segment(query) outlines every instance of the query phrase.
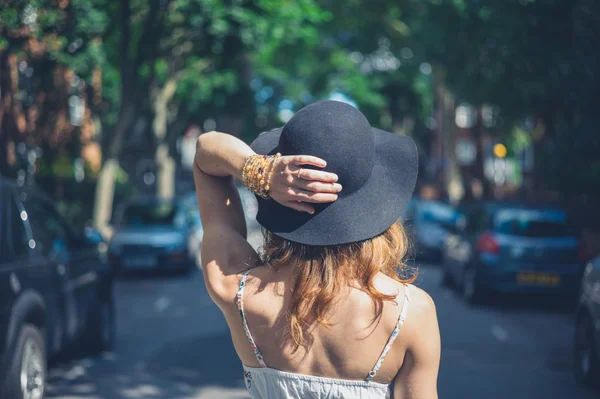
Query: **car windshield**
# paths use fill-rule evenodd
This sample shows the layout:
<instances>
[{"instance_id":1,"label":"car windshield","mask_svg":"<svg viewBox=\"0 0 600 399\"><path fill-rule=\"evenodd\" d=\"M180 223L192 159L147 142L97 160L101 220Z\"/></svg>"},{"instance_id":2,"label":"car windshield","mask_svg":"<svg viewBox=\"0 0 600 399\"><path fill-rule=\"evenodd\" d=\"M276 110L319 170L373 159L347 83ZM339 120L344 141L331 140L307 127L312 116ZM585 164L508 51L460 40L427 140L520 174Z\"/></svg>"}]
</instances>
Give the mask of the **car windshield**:
<instances>
[{"instance_id":1,"label":"car windshield","mask_svg":"<svg viewBox=\"0 0 600 399\"><path fill-rule=\"evenodd\" d=\"M162 203L130 204L124 208L121 223L122 226L150 226L148 225L170 226L174 224L177 211L175 204L170 202L166 202Z\"/></svg>"},{"instance_id":2,"label":"car windshield","mask_svg":"<svg viewBox=\"0 0 600 399\"><path fill-rule=\"evenodd\" d=\"M449 205L437 202L425 202L421 204L419 215L423 221L443 225L445 225L454 223L456 218L456 213L454 209Z\"/></svg>"},{"instance_id":3,"label":"car windshield","mask_svg":"<svg viewBox=\"0 0 600 399\"><path fill-rule=\"evenodd\" d=\"M563 211L557 210L541 210L519 209L504 209L497 211L493 219L494 223L494 227L497 232L514 235L530 237L556 237L573 235L573 231L567 219L567 215Z\"/></svg>"}]
</instances>

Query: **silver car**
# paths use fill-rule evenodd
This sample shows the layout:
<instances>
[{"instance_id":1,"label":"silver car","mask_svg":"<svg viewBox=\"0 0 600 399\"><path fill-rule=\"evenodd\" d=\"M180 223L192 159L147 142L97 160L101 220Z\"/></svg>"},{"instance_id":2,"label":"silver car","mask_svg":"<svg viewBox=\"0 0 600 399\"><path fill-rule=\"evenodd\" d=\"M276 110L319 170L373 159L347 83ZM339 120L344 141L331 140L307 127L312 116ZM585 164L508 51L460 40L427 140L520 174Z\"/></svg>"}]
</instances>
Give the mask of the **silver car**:
<instances>
[{"instance_id":1,"label":"silver car","mask_svg":"<svg viewBox=\"0 0 600 399\"><path fill-rule=\"evenodd\" d=\"M117 273L125 273L131 271L156 270L188 272L196 269L196 251L199 246L197 241L201 227L192 207L187 206L181 199L165 200L152 197L131 200L119 207L115 220L115 232L109 243L109 262Z\"/></svg>"},{"instance_id":2,"label":"silver car","mask_svg":"<svg viewBox=\"0 0 600 399\"><path fill-rule=\"evenodd\" d=\"M574 365L576 378L581 382L587 385L593 385L600 386L600 255L586 265L582 282L580 299L577 308L576 319L574 353L575 357Z\"/></svg>"}]
</instances>

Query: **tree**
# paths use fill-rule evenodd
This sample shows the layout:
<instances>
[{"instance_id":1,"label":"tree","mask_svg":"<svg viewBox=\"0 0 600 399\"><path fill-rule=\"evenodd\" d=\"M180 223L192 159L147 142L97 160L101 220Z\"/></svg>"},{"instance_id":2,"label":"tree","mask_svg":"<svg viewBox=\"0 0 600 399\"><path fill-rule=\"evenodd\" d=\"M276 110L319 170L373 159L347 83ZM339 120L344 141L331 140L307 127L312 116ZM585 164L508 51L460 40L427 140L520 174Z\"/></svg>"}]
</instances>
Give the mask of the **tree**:
<instances>
[{"instance_id":1,"label":"tree","mask_svg":"<svg viewBox=\"0 0 600 399\"><path fill-rule=\"evenodd\" d=\"M51 168L64 154L70 162L85 155L82 146L90 145L100 86L97 76L104 57L100 38L108 20L102 10L103 0L96 0L83 2L39 0L26 2L7 0L0 4L0 116L0 174L14 176L20 170L29 170L31 176L39 151L31 152L32 147L43 150L41 162Z\"/></svg>"},{"instance_id":2,"label":"tree","mask_svg":"<svg viewBox=\"0 0 600 399\"><path fill-rule=\"evenodd\" d=\"M149 2L127 0L120 3L118 25L111 28L107 43L119 43L118 52L109 55L109 61L118 66L118 74L121 82L118 101L119 109L116 125L107 134L107 155L97 187L95 220L97 225L103 225L110 217L114 192L114 180L123 144L136 121L142 118L150 120L156 148L156 159L159 170L158 182L159 192L167 196L172 195L172 182L173 162L169 151L175 138L187 127L185 122L209 115L215 118L220 129L239 135L254 106L254 99L249 84L256 71L255 66L258 59L263 59L283 45L298 42L310 35L316 35L315 24L320 21L320 10L311 0L295 1L277 1L269 0L224 2L219 0L157 0Z\"/></svg>"},{"instance_id":3,"label":"tree","mask_svg":"<svg viewBox=\"0 0 600 399\"><path fill-rule=\"evenodd\" d=\"M600 56L589 48L599 37L600 4L591 0L561 1L515 0L499 2L491 0L480 0L475 3L464 0L440 1L409 1L410 8L408 24L425 55L439 69L444 70L448 87L460 101L468 102L477 106L487 103L497 106L500 111L500 133L509 134L515 125L521 125L525 119L532 118L537 125L531 138L536 148L536 174L549 185L564 191L583 190L594 192L598 187L600 166L592 155L600 146L593 132L599 121L591 100L600 90L597 68L600 62ZM566 178L564 169L555 167L558 158L569 162L568 175L577 179ZM587 151L573 144L585 142Z\"/></svg>"}]
</instances>

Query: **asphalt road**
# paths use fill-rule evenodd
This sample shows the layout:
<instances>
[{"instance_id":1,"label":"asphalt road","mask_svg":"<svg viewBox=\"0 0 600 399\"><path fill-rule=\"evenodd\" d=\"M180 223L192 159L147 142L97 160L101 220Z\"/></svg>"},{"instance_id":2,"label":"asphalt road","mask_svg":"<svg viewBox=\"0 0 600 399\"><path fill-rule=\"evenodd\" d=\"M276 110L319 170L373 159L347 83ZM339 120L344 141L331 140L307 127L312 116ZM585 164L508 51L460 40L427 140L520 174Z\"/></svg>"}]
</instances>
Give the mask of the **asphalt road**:
<instances>
[{"instance_id":1,"label":"asphalt road","mask_svg":"<svg viewBox=\"0 0 600 399\"><path fill-rule=\"evenodd\" d=\"M71 399L113 399L128 398L171 399L248 398L242 379L241 368L234 352L224 320L206 292L200 272L187 277L147 277L123 280L116 283L116 296L118 308L118 343L115 351L100 358L82 359L56 365L50 370L49 397ZM600 397L600 392L586 391L574 382L571 370L572 317L569 308L544 303L530 304L524 299L513 300L511 304L498 303L490 306L473 308L464 304L459 297L441 286L439 269L431 265L422 265L417 284L432 295L437 305L443 344L443 351L439 382L440 398L535 399L591 399Z\"/></svg>"}]
</instances>

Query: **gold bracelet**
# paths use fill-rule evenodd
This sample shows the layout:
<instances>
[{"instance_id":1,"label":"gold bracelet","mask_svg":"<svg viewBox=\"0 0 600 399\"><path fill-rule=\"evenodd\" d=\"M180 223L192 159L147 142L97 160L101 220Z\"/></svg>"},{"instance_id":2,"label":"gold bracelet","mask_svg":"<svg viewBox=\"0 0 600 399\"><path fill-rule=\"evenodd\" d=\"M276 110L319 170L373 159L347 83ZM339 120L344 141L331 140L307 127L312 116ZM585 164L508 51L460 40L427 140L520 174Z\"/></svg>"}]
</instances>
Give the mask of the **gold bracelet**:
<instances>
[{"instance_id":1,"label":"gold bracelet","mask_svg":"<svg viewBox=\"0 0 600 399\"><path fill-rule=\"evenodd\" d=\"M278 153L274 155L274 156L270 166L270 170L268 174L267 183L265 187L265 192L266 190L267 194L270 189L270 186L274 169L275 163L277 160L281 155L282 154Z\"/></svg>"},{"instance_id":2,"label":"gold bracelet","mask_svg":"<svg viewBox=\"0 0 600 399\"><path fill-rule=\"evenodd\" d=\"M248 157L245 162L242 171L242 183L252 192L264 199L268 199L269 197L270 183L275 161L282 155L278 153L274 156L270 156L255 154Z\"/></svg>"}]
</instances>

